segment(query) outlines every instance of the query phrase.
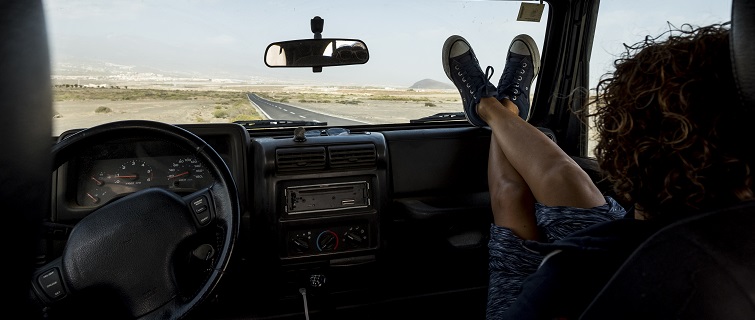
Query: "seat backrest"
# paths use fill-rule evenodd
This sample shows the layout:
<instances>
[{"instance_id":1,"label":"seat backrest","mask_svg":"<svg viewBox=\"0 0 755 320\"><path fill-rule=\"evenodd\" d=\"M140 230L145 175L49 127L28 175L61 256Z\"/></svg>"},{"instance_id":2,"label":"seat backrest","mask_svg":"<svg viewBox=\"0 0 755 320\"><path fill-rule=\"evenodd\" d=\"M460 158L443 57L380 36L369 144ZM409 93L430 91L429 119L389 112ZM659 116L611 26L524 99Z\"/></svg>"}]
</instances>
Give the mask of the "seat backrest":
<instances>
[{"instance_id":1,"label":"seat backrest","mask_svg":"<svg viewBox=\"0 0 755 320\"><path fill-rule=\"evenodd\" d=\"M581 319L755 319L755 231L755 200L722 210L705 214L672 224L659 231L645 242L630 256L584 313Z\"/></svg>"},{"instance_id":2,"label":"seat backrest","mask_svg":"<svg viewBox=\"0 0 755 320\"><path fill-rule=\"evenodd\" d=\"M582 315L581 319L755 319L755 201L679 221L660 230L637 249L615 274ZM747 108L755 108L755 0L733 0L730 39L730 48L733 72L742 105Z\"/></svg>"}]
</instances>

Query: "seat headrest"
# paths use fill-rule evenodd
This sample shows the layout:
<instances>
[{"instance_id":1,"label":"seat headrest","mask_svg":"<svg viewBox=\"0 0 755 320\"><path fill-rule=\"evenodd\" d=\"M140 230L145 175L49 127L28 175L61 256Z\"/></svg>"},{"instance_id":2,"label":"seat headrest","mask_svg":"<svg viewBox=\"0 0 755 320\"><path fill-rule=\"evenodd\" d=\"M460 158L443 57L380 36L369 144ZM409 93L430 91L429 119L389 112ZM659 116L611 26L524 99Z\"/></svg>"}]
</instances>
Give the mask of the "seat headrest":
<instances>
[{"instance_id":1,"label":"seat headrest","mask_svg":"<svg viewBox=\"0 0 755 320\"><path fill-rule=\"evenodd\" d=\"M730 47L733 72L738 91L740 95L740 100L744 107L755 108L755 1L751 0L733 0L732 7L732 14L730 38Z\"/></svg>"}]
</instances>

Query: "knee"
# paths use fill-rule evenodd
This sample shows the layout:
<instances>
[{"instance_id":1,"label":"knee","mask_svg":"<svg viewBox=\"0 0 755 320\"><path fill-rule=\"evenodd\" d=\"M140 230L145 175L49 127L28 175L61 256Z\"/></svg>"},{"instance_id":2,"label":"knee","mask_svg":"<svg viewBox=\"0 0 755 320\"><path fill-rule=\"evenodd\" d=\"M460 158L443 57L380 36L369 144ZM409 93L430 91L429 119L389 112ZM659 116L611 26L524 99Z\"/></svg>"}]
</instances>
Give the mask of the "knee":
<instances>
[{"instance_id":1,"label":"knee","mask_svg":"<svg viewBox=\"0 0 755 320\"><path fill-rule=\"evenodd\" d=\"M489 189L490 195L493 199L502 197L507 198L520 198L527 195L531 193L529 188L527 184L523 182L500 179L502 180L489 181Z\"/></svg>"}]
</instances>

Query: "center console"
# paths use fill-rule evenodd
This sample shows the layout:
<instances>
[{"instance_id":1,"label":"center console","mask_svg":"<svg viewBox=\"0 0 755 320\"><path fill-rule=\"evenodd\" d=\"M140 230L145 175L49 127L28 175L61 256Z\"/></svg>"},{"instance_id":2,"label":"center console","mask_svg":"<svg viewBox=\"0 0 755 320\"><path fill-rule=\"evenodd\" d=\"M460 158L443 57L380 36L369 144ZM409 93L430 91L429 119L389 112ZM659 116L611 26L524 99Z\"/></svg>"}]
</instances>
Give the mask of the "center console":
<instances>
[{"instance_id":1,"label":"center console","mask_svg":"<svg viewBox=\"0 0 755 320\"><path fill-rule=\"evenodd\" d=\"M374 261L380 245L380 217L386 201L387 180L387 149L383 134L370 132L358 132L344 135L308 134L304 136L264 137L252 139L255 190L253 202L256 216L265 221L266 237L283 266L294 266L301 270L310 267L358 265Z\"/></svg>"}]
</instances>

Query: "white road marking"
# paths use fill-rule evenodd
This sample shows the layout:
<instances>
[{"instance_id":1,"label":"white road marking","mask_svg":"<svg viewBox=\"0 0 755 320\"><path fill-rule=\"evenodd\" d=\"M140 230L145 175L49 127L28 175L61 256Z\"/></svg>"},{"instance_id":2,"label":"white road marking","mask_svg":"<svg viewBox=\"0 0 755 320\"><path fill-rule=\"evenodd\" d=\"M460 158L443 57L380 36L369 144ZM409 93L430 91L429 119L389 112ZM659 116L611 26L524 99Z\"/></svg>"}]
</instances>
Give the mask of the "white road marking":
<instances>
[{"instance_id":1,"label":"white road marking","mask_svg":"<svg viewBox=\"0 0 755 320\"><path fill-rule=\"evenodd\" d=\"M299 115L300 118L307 118L305 116Z\"/></svg>"}]
</instances>

